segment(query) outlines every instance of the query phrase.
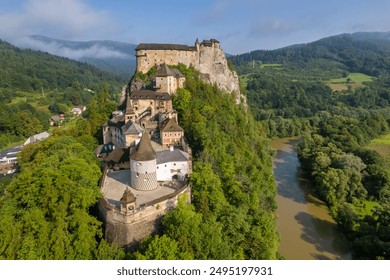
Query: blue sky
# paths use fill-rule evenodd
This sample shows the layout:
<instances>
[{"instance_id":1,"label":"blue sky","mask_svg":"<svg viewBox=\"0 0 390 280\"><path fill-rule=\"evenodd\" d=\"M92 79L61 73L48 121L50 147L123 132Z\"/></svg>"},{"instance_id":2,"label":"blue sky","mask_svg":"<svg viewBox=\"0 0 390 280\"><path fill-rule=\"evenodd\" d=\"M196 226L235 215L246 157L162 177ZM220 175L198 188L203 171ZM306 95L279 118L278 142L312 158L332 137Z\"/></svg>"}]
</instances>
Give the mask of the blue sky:
<instances>
[{"instance_id":1,"label":"blue sky","mask_svg":"<svg viewBox=\"0 0 390 280\"><path fill-rule=\"evenodd\" d=\"M203 39L215 38L219 40L226 53L236 54L258 49L274 49L294 44L310 42L327 36L360 31L390 31L390 1L386 0L248 0L200 0L194 1L160 0L37 0L0 0L0 38L22 46L27 35L38 34L66 40L113 40L137 44L141 42L153 42L187 44L193 44L196 38Z\"/></svg>"}]
</instances>

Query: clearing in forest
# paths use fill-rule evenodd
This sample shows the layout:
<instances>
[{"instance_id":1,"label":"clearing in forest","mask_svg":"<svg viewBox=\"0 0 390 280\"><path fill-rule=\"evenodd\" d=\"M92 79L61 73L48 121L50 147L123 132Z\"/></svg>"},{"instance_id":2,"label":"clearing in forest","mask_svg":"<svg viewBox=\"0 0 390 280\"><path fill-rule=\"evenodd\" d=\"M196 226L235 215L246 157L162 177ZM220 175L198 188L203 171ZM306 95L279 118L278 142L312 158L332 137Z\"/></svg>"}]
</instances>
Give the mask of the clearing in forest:
<instances>
[{"instance_id":1,"label":"clearing in forest","mask_svg":"<svg viewBox=\"0 0 390 280\"><path fill-rule=\"evenodd\" d=\"M327 85L334 91L342 91L355 90L355 89L364 87L364 82L368 82L373 80L373 77L366 75L362 73L350 73L347 77L343 78L332 79L326 82Z\"/></svg>"}]
</instances>

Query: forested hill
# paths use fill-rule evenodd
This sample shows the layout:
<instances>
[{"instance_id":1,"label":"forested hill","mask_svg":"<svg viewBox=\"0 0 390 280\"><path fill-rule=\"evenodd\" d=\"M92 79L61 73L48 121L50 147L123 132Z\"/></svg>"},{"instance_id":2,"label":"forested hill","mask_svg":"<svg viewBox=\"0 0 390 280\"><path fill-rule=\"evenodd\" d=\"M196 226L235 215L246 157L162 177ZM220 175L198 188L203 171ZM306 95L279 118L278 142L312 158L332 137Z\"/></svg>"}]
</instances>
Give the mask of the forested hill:
<instances>
[{"instance_id":1,"label":"forested hill","mask_svg":"<svg viewBox=\"0 0 390 280\"><path fill-rule=\"evenodd\" d=\"M337 67L350 72L359 72L373 76L377 76L390 70L390 32L383 33L379 32L372 33L368 32L360 32L351 34L343 34L325 38L311 43L294 45L274 50L257 50L247 53L230 57L230 59L237 67L255 61L265 64L277 64L293 63L301 67L305 66L313 60L326 60L328 64L331 62L338 64Z\"/></svg>"},{"instance_id":2,"label":"forested hill","mask_svg":"<svg viewBox=\"0 0 390 280\"><path fill-rule=\"evenodd\" d=\"M95 66L102 70L119 75L120 76L127 79L134 73L136 64L135 55L135 49L137 45L121 42L104 40L84 41L78 41L60 40L44 36L34 35L30 37L31 41L22 47L46 51L52 54L62 56L79 61L86 62Z\"/></svg>"},{"instance_id":3,"label":"forested hill","mask_svg":"<svg viewBox=\"0 0 390 280\"><path fill-rule=\"evenodd\" d=\"M126 81L124 79L100 70L88 64L75 61L65 58L38 51L20 49L4 41L0 40L0 63L2 67L0 69L0 88L5 89L16 89L28 91L41 90L41 88L48 90L58 89L63 90L69 87L82 89L85 88L96 90L102 82L106 82L110 85L117 85L119 89Z\"/></svg>"}]
</instances>

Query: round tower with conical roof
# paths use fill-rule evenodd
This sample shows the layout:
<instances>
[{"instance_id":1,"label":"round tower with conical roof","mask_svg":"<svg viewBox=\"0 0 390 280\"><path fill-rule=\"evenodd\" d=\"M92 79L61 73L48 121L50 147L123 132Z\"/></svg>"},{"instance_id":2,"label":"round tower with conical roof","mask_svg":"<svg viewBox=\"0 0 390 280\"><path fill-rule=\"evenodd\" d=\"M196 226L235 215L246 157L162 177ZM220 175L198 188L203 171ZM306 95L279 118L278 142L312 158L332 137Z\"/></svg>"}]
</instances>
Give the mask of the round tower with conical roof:
<instances>
[{"instance_id":1,"label":"round tower with conical roof","mask_svg":"<svg viewBox=\"0 0 390 280\"><path fill-rule=\"evenodd\" d=\"M139 190L153 190L158 188L156 170L157 172L156 153L151 145L149 133L144 132L138 145L130 156L130 168L131 176L130 183L132 188Z\"/></svg>"}]
</instances>

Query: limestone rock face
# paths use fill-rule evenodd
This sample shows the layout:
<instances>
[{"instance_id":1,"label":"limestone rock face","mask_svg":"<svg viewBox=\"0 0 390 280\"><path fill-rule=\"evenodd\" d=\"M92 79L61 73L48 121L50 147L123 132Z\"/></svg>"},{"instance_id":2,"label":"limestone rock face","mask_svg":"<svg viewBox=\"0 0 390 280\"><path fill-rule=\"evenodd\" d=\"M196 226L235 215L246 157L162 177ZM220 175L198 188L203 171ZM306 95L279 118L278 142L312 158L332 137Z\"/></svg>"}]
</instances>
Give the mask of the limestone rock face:
<instances>
[{"instance_id":1,"label":"limestone rock face","mask_svg":"<svg viewBox=\"0 0 390 280\"><path fill-rule=\"evenodd\" d=\"M219 88L224 90L228 92L233 92L236 96L236 103L241 103L241 97L238 76L235 71L230 70L224 53L222 49L218 47L208 47L200 46L199 55L199 62L193 67L203 74L203 79L212 84L216 84Z\"/></svg>"}]
</instances>

